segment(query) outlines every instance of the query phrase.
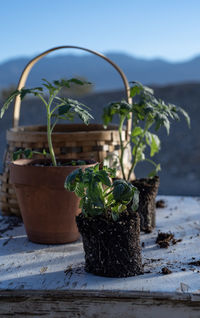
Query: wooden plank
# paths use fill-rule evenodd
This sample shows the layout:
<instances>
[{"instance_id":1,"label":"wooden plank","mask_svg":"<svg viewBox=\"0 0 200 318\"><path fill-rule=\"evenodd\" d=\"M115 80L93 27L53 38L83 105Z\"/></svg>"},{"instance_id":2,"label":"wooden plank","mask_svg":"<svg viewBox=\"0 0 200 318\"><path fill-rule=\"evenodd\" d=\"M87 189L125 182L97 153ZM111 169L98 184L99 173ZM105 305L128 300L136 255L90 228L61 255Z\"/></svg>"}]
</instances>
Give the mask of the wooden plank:
<instances>
[{"instance_id":1,"label":"wooden plank","mask_svg":"<svg viewBox=\"0 0 200 318\"><path fill-rule=\"evenodd\" d=\"M160 297L160 295L156 294L150 296L149 294L140 296L136 294L126 295L121 295L118 293L110 295L109 293L104 292L100 295L95 292L91 292L87 295L82 292L71 293L67 291L63 292L58 291L56 294L52 292L36 292L32 293L28 291L15 294L11 290L4 293L0 292L0 317L4 317L10 315L15 314L15 317L26 317L30 315L38 318L39 316L60 318L65 317L98 318L96 317L123 318L137 318L141 317L150 318L177 318L199 318L199 313L200 301L186 298L184 300L178 298L175 300L167 295Z\"/></svg>"}]
</instances>

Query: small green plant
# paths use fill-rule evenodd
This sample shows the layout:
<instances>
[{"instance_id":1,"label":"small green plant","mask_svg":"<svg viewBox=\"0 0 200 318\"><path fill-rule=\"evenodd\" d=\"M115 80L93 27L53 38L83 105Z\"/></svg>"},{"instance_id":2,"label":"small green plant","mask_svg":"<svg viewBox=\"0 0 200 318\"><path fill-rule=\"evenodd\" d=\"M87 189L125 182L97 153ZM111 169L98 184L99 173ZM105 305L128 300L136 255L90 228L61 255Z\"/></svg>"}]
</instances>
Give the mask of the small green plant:
<instances>
[{"instance_id":1,"label":"small green plant","mask_svg":"<svg viewBox=\"0 0 200 318\"><path fill-rule=\"evenodd\" d=\"M115 171L112 169L104 166L100 171L99 167L99 163L93 167L87 168L83 171L81 168L77 169L70 174L66 179L65 183L65 187L67 190L75 192L76 195L81 198L80 205L82 209L82 213L87 217L93 217L101 215L107 218L111 218L115 221L119 218L120 214L127 209L127 205L132 201L131 206L134 211L136 211L138 207L139 199L139 193L136 187L132 185L124 180L115 180L114 183L111 179L115 177Z\"/></svg>"},{"instance_id":2,"label":"small green plant","mask_svg":"<svg viewBox=\"0 0 200 318\"><path fill-rule=\"evenodd\" d=\"M33 150L29 148L23 149L21 148L19 149L14 152L13 151L12 157L13 161L14 161L21 158L22 156L28 159L31 159L35 154L38 155L42 155L46 157L49 157L50 156L49 152L48 154L44 148L42 152Z\"/></svg>"},{"instance_id":3,"label":"small green plant","mask_svg":"<svg viewBox=\"0 0 200 318\"><path fill-rule=\"evenodd\" d=\"M189 127L190 125L190 119L186 111L172 104L166 104L163 100L155 98L153 90L137 82L130 82L133 84L130 91L133 102L131 105L124 100L117 102L113 102L104 108L103 121L105 126L112 122L114 114L119 116L119 127L120 147L121 153L119 157L119 164L124 179L129 181L131 179L131 175L134 171L137 164L142 161L148 161L154 166L154 170L149 175L149 177L154 177L161 168L160 164L156 164L151 158L160 150L160 140L157 134L151 132L150 129L154 126L156 133L164 125L168 135L170 130L170 120L180 120L179 113L183 115L187 121ZM128 174L126 177L124 170L124 153L129 143L132 143L132 160L130 169ZM130 139L127 143L123 144L123 126L126 120L130 119L132 115L132 130L130 135ZM148 145L150 149L150 158L145 156L145 151Z\"/></svg>"},{"instance_id":4,"label":"small green plant","mask_svg":"<svg viewBox=\"0 0 200 318\"><path fill-rule=\"evenodd\" d=\"M65 81L64 79L54 81L52 85L47 79L43 79L42 87L37 87L29 89L22 88L21 90L16 90L8 97L3 106L0 113L0 117L2 118L5 112L14 99L19 95L22 100L26 95L31 94L40 98L46 108L47 126L47 133L48 145L50 156L53 166L57 166L55 155L52 142L52 134L53 130L59 119L62 119L72 121L76 115L87 125L89 124L89 120L94 118L92 116L88 111L88 107L78 101L72 99L59 97L58 95L62 88L66 87L69 88L71 84L75 84L79 85L90 84L90 83L82 81L78 79L73 78ZM29 157L31 154L29 150L24 150L28 153ZM48 92L48 98L46 93L46 92Z\"/></svg>"}]
</instances>

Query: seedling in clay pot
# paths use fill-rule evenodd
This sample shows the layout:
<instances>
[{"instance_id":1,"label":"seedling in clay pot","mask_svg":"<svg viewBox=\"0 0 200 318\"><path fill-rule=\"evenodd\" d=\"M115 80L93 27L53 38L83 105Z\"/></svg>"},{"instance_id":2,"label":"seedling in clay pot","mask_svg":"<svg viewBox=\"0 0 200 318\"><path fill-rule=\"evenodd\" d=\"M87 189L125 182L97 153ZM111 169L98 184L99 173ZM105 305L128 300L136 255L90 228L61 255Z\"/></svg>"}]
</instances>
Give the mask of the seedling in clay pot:
<instances>
[{"instance_id":1,"label":"seedling in clay pot","mask_svg":"<svg viewBox=\"0 0 200 318\"><path fill-rule=\"evenodd\" d=\"M119 102L113 102L104 108L103 120L105 126L112 122L114 114L119 116L119 125L120 147L121 149L119 157L117 157L118 165L122 172L123 178L128 181L130 181L140 190L140 199L139 212L141 220L141 230L150 233L155 226L155 198L157 194L159 185L159 177L156 175L161 168L160 164L156 163L152 159L156 153L160 152L160 140L157 134L157 131L164 126L168 135L170 131L170 120L180 120L179 114L183 115L187 121L189 127L190 125L190 119L187 113L183 109L172 104L166 104L163 100L156 98L153 94L153 90L137 82L131 82L132 86L130 91L133 102L130 104L123 100ZM133 180L131 175L135 175L135 169L138 163L147 161L153 166L153 169L146 178ZM124 153L129 143L132 143L132 150L131 167L127 175L125 174ZM130 138L128 142L124 144L122 140L123 126L126 120L132 118L132 128L130 134ZM145 151L149 148L149 154ZM154 127L155 133L151 132Z\"/></svg>"},{"instance_id":2,"label":"seedling in clay pot","mask_svg":"<svg viewBox=\"0 0 200 318\"><path fill-rule=\"evenodd\" d=\"M15 97L19 95L23 99L26 95L31 94L41 99L46 110L47 126L47 140L48 148L43 154L49 158L43 159L20 159L12 162L10 166L11 182L14 184L22 216L29 239L32 241L40 243L64 243L73 241L79 238L79 234L75 220L75 216L80 213L79 204L79 199L72 193L64 190L63 186L66 176L77 168L84 169L95 164L89 160L79 160L56 158L53 145L52 136L53 131L59 119L69 121L73 120L76 115L87 125L92 117L86 106L75 100L67 98L62 98L57 95L63 87L69 87L73 83L81 85L85 83L76 79L69 80L62 80L51 83L43 79L43 86L29 89L24 88L14 91L6 101L1 110L1 118ZM31 158L34 153L31 149L19 150L14 155L15 159L22 154L26 157Z\"/></svg>"},{"instance_id":3,"label":"seedling in clay pot","mask_svg":"<svg viewBox=\"0 0 200 318\"><path fill-rule=\"evenodd\" d=\"M62 89L66 87L69 88L71 84L75 84L79 85L90 84L89 82L85 82L75 78L71 78L73 79L67 80L63 79L54 81L53 84L43 78L43 86L41 87L30 88L30 89L23 88L20 90L16 90L8 97L3 106L0 113L1 119L8 108L14 99L19 95L22 101L26 95L33 95L39 97L46 109L47 127L47 134L48 146L51 160L53 166L57 166L57 162L55 156L52 140L52 133L59 119L61 119L69 121L73 121L75 116L77 116L87 125L89 124L89 120L94 118L92 116L88 111L88 107L78 101L72 99L59 97L58 95ZM48 91L48 99L46 99L46 94Z\"/></svg>"},{"instance_id":4,"label":"seedling in clay pot","mask_svg":"<svg viewBox=\"0 0 200 318\"><path fill-rule=\"evenodd\" d=\"M139 216L137 212L139 198L139 194L136 187L124 180L117 180L113 181L114 174L112 169L105 167L100 170L98 164L92 167L86 168L83 172L81 169L77 169L68 176L65 183L65 188L70 191L73 191L77 196L81 198L80 205L82 213L77 216L76 220L78 227L83 239L83 245L85 253L85 267L86 271L100 276L117 277L127 277L142 274L143 270L141 258L140 241L139 237L140 233L140 224Z\"/></svg>"}]
</instances>

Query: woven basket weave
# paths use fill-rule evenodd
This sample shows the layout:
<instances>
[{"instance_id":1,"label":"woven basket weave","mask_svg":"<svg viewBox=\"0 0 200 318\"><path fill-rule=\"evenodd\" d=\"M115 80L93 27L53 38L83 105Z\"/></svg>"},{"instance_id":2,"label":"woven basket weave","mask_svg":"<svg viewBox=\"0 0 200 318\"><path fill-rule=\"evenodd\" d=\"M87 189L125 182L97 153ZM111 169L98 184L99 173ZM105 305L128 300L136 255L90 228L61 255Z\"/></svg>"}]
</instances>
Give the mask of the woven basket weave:
<instances>
[{"instance_id":1,"label":"woven basket weave","mask_svg":"<svg viewBox=\"0 0 200 318\"><path fill-rule=\"evenodd\" d=\"M81 124L62 124L56 126L52 135L53 144L56 157L62 158L85 159L92 158L99 162L101 162L111 154L120 152L120 142L118 132L118 127L114 125L109 126L106 130L99 124L91 124L88 126ZM0 197L0 205L3 214L10 215L10 214L21 215L14 189L10 182L9 167L13 152L19 149L30 148L34 150L41 151L48 148L46 132L46 126L19 126L21 101L19 96L17 96L14 107L13 120L13 127L7 131L7 147L4 159L4 168L3 173L0 177L1 182ZM124 84L126 93L127 101L131 103L129 84L124 74L118 66L105 56L97 52L87 49L74 46L61 46L46 51L36 57L27 64L21 76L18 86L19 91L23 87L24 87L29 73L34 64L49 53L56 50L66 48L74 48L83 50L94 54L102 58L112 65L119 72ZM131 125L131 118L127 123L126 130L123 131L123 141L127 141L129 137L129 132ZM128 157L129 156L128 151L126 156L127 164L127 169L130 164ZM39 155L34 155L35 159Z\"/></svg>"}]
</instances>

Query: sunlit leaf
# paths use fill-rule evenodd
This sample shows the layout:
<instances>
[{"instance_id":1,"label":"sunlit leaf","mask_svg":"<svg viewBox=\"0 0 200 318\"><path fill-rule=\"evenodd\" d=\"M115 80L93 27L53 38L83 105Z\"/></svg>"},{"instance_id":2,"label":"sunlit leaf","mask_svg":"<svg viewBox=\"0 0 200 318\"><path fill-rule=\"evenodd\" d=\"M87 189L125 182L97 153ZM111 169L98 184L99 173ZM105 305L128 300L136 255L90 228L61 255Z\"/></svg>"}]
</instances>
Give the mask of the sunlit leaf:
<instances>
[{"instance_id":1,"label":"sunlit leaf","mask_svg":"<svg viewBox=\"0 0 200 318\"><path fill-rule=\"evenodd\" d=\"M157 164L156 168L149 173L148 176L150 178L151 178L157 175L157 174L161 169L161 168L160 164Z\"/></svg>"},{"instance_id":2,"label":"sunlit leaf","mask_svg":"<svg viewBox=\"0 0 200 318\"><path fill-rule=\"evenodd\" d=\"M140 127L135 127L132 132L131 135L133 137L137 136L142 134L144 130Z\"/></svg>"},{"instance_id":3,"label":"sunlit leaf","mask_svg":"<svg viewBox=\"0 0 200 318\"><path fill-rule=\"evenodd\" d=\"M133 190L132 189L133 193L132 202L131 206L133 211L137 211L139 206L139 192L137 188L135 186Z\"/></svg>"},{"instance_id":4,"label":"sunlit leaf","mask_svg":"<svg viewBox=\"0 0 200 318\"><path fill-rule=\"evenodd\" d=\"M20 95L20 91L16 90L13 92L12 93L9 97L8 97L4 103L3 107L1 108L0 117L1 118L2 118L5 112L8 108L9 106L16 97L16 96Z\"/></svg>"}]
</instances>

